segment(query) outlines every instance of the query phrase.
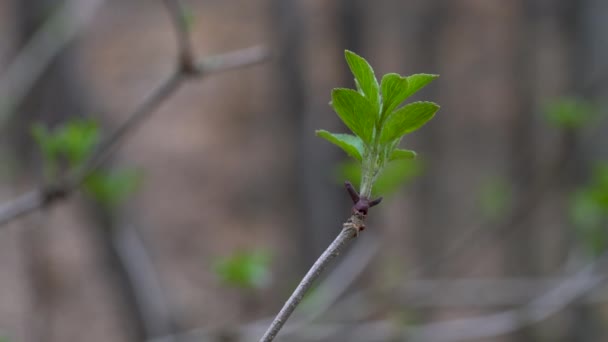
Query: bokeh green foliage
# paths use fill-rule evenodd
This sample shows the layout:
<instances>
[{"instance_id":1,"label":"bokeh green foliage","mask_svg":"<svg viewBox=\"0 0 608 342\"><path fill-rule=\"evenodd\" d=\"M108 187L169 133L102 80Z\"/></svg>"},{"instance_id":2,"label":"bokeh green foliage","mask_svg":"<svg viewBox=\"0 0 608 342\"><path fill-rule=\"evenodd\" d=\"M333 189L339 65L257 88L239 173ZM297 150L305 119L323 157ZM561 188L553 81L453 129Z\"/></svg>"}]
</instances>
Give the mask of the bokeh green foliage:
<instances>
[{"instance_id":1,"label":"bokeh green foliage","mask_svg":"<svg viewBox=\"0 0 608 342\"><path fill-rule=\"evenodd\" d=\"M68 173L79 169L92 157L100 141L101 134L98 123L89 119L73 119L53 129L38 123L32 126L31 132L41 152L44 162L44 172L47 183L56 183ZM86 193L99 203L108 207L113 207L122 203L136 190L141 183L141 173L128 169L119 170L96 170L86 177L83 186Z\"/></svg>"},{"instance_id":2,"label":"bokeh green foliage","mask_svg":"<svg viewBox=\"0 0 608 342\"><path fill-rule=\"evenodd\" d=\"M376 180L373 191L374 195L382 194L385 198L395 194L403 186L411 183L417 176L421 175L423 168L423 163L417 159L415 160L397 160L387 165ZM336 171L336 182L339 184L343 183L344 179L352 179L354 187L360 187L360 183L362 171L360 164L352 161L346 161L339 164Z\"/></svg>"},{"instance_id":3,"label":"bokeh green foliage","mask_svg":"<svg viewBox=\"0 0 608 342\"><path fill-rule=\"evenodd\" d=\"M600 162L595 165L590 182L576 191L571 198L570 211L570 218L576 233L583 245L586 251L593 256L597 256L608 249L608 162Z\"/></svg>"},{"instance_id":4,"label":"bokeh green foliage","mask_svg":"<svg viewBox=\"0 0 608 342\"><path fill-rule=\"evenodd\" d=\"M81 166L92 153L100 139L99 128L96 122L91 120L79 119L74 119L52 130L39 123L33 125L31 131L35 141L39 147L44 159L44 170L47 180L54 181L59 176L59 172L66 169L71 170L75 169Z\"/></svg>"},{"instance_id":5,"label":"bokeh green foliage","mask_svg":"<svg viewBox=\"0 0 608 342\"><path fill-rule=\"evenodd\" d=\"M226 257L221 258L215 262L213 268L220 281L225 285L240 289L258 289L263 288L269 285L271 280L270 264L272 260L271 255L268 251L262 250L254 251L240 251Z\"/></svg>"},{"instance_id":6,"label":"bokeh green foliage","mask_svg":"<svg viewBox=\"0 0 608 342\"><path fill-rule=\"evenodd\" d=\"M564 129L580 129L592 122L599 117L599 112L596 107L588 101L575 97L564 97L552 101L546 105L544 111L545 119L553 126Z\"/></svg>"},{"instance_id":7,"label":"bokeh green foliage","mask_svg":"<svg viewBox=\"0 0 608 342\"><path fill-rule=\"evenodd\" d=\"M485 219L492 220L502 219L512 206L513 195L512 192L512 187L506 178L497 176L489 177L483 180L478 189L478 202L481 214Z\"/></svg>"},{"instance_id":8,"label":"bokeh green foliage","mask_svg":"<svg viewBox=\"0 0 608 342\"><path fill-rule=\"evenodd\" d=\"M96 171L87 177L84 183L84 188L87 193L100 204L109 208L115 207L122 204L131 197L131 196L140 186L142 182L142 174L139 170L128 169L116 169L100 171Z\"/></svg>"}]
</instances>

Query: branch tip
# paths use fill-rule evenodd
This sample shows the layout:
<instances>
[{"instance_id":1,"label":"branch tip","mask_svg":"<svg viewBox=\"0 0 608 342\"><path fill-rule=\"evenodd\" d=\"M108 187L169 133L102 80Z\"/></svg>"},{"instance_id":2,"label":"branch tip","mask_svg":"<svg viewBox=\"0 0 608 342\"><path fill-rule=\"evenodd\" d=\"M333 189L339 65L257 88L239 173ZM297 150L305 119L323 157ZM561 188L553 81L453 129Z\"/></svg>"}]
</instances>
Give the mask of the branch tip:
<instances>
[{"instance_id":1,"label":"branch tip","mask_svg":"<svg viewBox=\"0 0 608 342\"><path fill-rule=\"evenodd\" d=\"M352 200L354 204L358 203L360 201L360 197L358 193L353 186L349 181L345 181L344 185Z\"/></svg>"}]
</instances>

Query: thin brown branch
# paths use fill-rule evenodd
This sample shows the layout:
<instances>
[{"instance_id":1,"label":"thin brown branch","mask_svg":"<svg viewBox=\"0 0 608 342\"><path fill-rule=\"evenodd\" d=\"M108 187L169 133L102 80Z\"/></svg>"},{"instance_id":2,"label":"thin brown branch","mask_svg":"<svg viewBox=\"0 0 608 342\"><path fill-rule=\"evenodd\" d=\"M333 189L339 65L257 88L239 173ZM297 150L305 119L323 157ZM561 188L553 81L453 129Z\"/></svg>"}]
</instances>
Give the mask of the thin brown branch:
<instances>
[{"instance_id":1,"label":"thin brown branch","mask_svg":"<svg viewBox=\"0 0 608 342\"><path fill-rule=\"evenodd\" d=\"M185 73L182 69L178 69L166 79L128 115L126 120L104 139L84 166L68 176L66 181L61 184L46 187L28 192L9 202L0 205L0 226L13 220L53 204L58 200L63 199L81 185L86 178L105 162L109 155L115 151L128 134L136 128L181 87L186 80L203 78L213 73L227 71L247 66L258 64L268 59L269 55L266 49L259 47L252 47L202 59L199 65L204 66L204 72L196 74L195 78ZM56 196L59 192L63 196Z\"/></svg>"},{"instance_id":2,"label":"thin brown branch","mask_svg":"<svg viewBox=\"0 0 608 342\"><path fill-rule=\"evenodd\" d=\"M282 308L260 340L260 342L269 342L274 339L296 308L301 302L305 294L312 286L315 281L335 257L340 254L346 245L355 238L364 227L363 222L365 216L355 213L346 221L342 230L332 243L326 249L309 270Z\"/></svg>"}]
</instances>

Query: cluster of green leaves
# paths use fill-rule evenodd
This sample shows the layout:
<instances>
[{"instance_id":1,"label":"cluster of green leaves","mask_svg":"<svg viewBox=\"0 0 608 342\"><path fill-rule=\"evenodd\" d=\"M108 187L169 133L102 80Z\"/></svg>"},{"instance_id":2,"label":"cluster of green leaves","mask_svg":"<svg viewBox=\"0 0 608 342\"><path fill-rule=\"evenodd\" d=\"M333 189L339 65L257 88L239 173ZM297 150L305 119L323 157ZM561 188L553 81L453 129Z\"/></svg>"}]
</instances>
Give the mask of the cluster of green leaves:
<instances>
[{"instance_id":1,"label":"cluster of green leaves","mask_svg":"<svg viewBox=\"0 0 608 342\"><path fill-rule=\"evenodd\" d=\"M215 273L224 284L241 289L257 289L265 287L270 283L271 277L270 269L271 257L267 251L261 250L249 252L241 251L217 261L214 266Z\"/></svg>"},{"instance_id":2,"label":"cluster of green leaves","mask_svg":"<svg viewBox=\"0 0 608 342\"><path fill-rule=\"evenodd\" d=\"M350 69L354 76L357 90L338 88L332 91L330 104L344 123L354 134L337 134L322 130L316 131L317 135L340 147L350 156L362 163L363 169L362 177L373 183L376 177L384 167L387 162L400 159L411 159L416 156L415 151L399 149L398 146L403 136L418 129L433 117L439 108L437 104L430 102L415 102L399 107L404 101L439 76L428 74L417 74L405 77L394 73L390 73L383 76L379 85L372 68L365 59L350 51L345 51L345 57Z\"/></svg>"},{"instance_id":3,"label":"cluster of green leaves","mask_svg":"<svg viewBox=\"0 0 608 342\"><path fill-rule=\"evenodd\" d=\"M598 111L594 105L585 100L574 97L564 97L553 101L546 106L544 111L546 120L551 124L559 128L568 129L579 129L590 123L594 119L598 116Z\"/></svg>"},{"instance_id":4,"label":"cluster of green leaves","mask_svg":"<svg viewBox=\"0 0 608 342\"><path fill-rule=\"evenodd\" d=\"M54 181L58 175L59 168L75 169L80 166L87 160L100 140L99 127L94 121L82 119L76 119L68 122L61 126L51 130L39 123L33 125L31 132L41 151L44 161L46 177L50 180Z\"/></svg>"},{"instance_id":5,"label":"cluster of green leaves","mask_svg":"<svg viewBox=\"0 0 608 342\"><path fill-rule=\"evenodd\" d=\"M44 168L47 181L51 183L57 182L60 173L80 168L87 160L91 158L100 140L100 131L99 126L95 121L82 119L74 119L54 129L50 129L40 124L33 125L32 134L39 147L44 159ZM84 184L84 188L88 195L101 204L108 207L113 207L123 202L128 196L134 192L141 182L140 173L133 170L125 169L123 170L99 170L86 177Z\"/></svg>"},{"instance_id":6,"label":"cluster of green leaves","mask_svg":"<svg viewBox=\"0 0 608 342\"><path fill-rule=\"evenodd\" d=\"M595 165L590 183L577 191L572 198L570 209L570 217L575 229L576 233L586 249L592 256L596 256L604 252L608 249L608 231L606 227L608 224L608 162L603 162Z\"/></svg>"}]
</instances>

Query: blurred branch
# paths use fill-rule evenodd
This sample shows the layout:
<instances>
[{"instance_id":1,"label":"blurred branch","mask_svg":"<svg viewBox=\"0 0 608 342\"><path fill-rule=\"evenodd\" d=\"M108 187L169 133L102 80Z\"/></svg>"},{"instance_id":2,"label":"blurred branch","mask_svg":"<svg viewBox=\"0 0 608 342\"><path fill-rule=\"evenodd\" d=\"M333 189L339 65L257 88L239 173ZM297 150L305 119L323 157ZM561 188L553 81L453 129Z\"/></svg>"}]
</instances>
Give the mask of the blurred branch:
<instances>
[{"instance_id":1,"label":"blurred branch","mask_svg":"<svg viewBox=\"0 0 608 342\"><path fill-rule=\"evenodd\" d=\"M573 275L561 282L551 290L533 300L526 306L476 318L468 318L428 324L422 327L415 327L407 331L405 336L414 340L427 341L440 341L453 342L492 337L506 334L517 331L523 328L540 322L560 311L591 291L606 282L608 275L605 271L599 272L601 268L605 268L608 261L608 254L605 254Z\"/></svg>"},{"instance_id":2,"label":"blurred branch","mask_svg":"<svg viewBox=\"0 0 608 342\"><path fill-rule=\"evenodd\" d=\"M127 119L111 133L107 137L98 147L91 157L82 168L68 176L66 181L58 185L52 185L28 192L7 203L0 205L0 226L22 216L51 205L60 200L65 198L81 185L84 180L104 162L107 158L119 145L121 141L145 119L155 112L157 108L180 88L186 80L195 79L201 79L210 74L231 70L260 63L267 60L270 56L265 48L257 46L205 58L198 64L196 72L179 67L168 77L146 98L132 112L127 115Z\"/></svg>"},{"instance_id":3,"label":"blurred branch","mask_svg":"<svg viewBox=\"0 0 608 342\"><path fill-rule=\"evenodd\" d=\"M177 330L174 315L164 292L157 272L143 240L134 226L129 224L123 224L114 235L113 242L117 256L122 263L126 274L133 289L133 293L139 309L144 318L143 320L148 336L152 336ZM168 341L179 341L178 337L165 340Z\"/></svg>"},{"instance_id":4,"label":"blurred branch","mask_svg":"<svg viewBox=\"0 0 608 342\"><path fill-rule=\"evenodd\" d=\"M568 279L565 275L560 277L501 278L491 279L482 278L415 280L409 281L403 286L388 294L392 298L396 298L400 305L410 308L425 308L436 307L459 308L472 308L485 309L503 306L517 306L526 304L536 297ZM608 300L608 293L599 288L585 296L585 301L589 303L602 302ZM594 278L601 278L601 275L593 275Z\"/></svg>"},{"instance_id":5,"label":"blurred branch","mask_svg":"<svg viewBox=\"0 0 608 342\"><path fill-rule=\"evenodd\" d=\"M31 88L53 60L78 34L85 25L90 22L97 9L103 4L105 0L68 0L48 18L21 50L8 67L0 81L0 126L2 126L21 102Z\"/></svg>"},{"instance_id":6,"label":"blurred branch","mask_svg":"<svg viewBox=\"0 0 608 342\"><path fill-rule=\"evenodd\" d=\"M385 320L361 323L324 323L311 325L298 336L305 340L317 340L339 334L343 337L347 335L348 341L363 341L367 342L397 340L433 342L457 342L491 338L512 333L524 328L541 322L564 309L592 291L607 282L608 278L605 268L608 263L608 253L571 276L559 282L550 290L532 300L525 306L496 313L473 318L456 319L414 326L401 327L393 322Z\"/></svg>"}]
</instances>

